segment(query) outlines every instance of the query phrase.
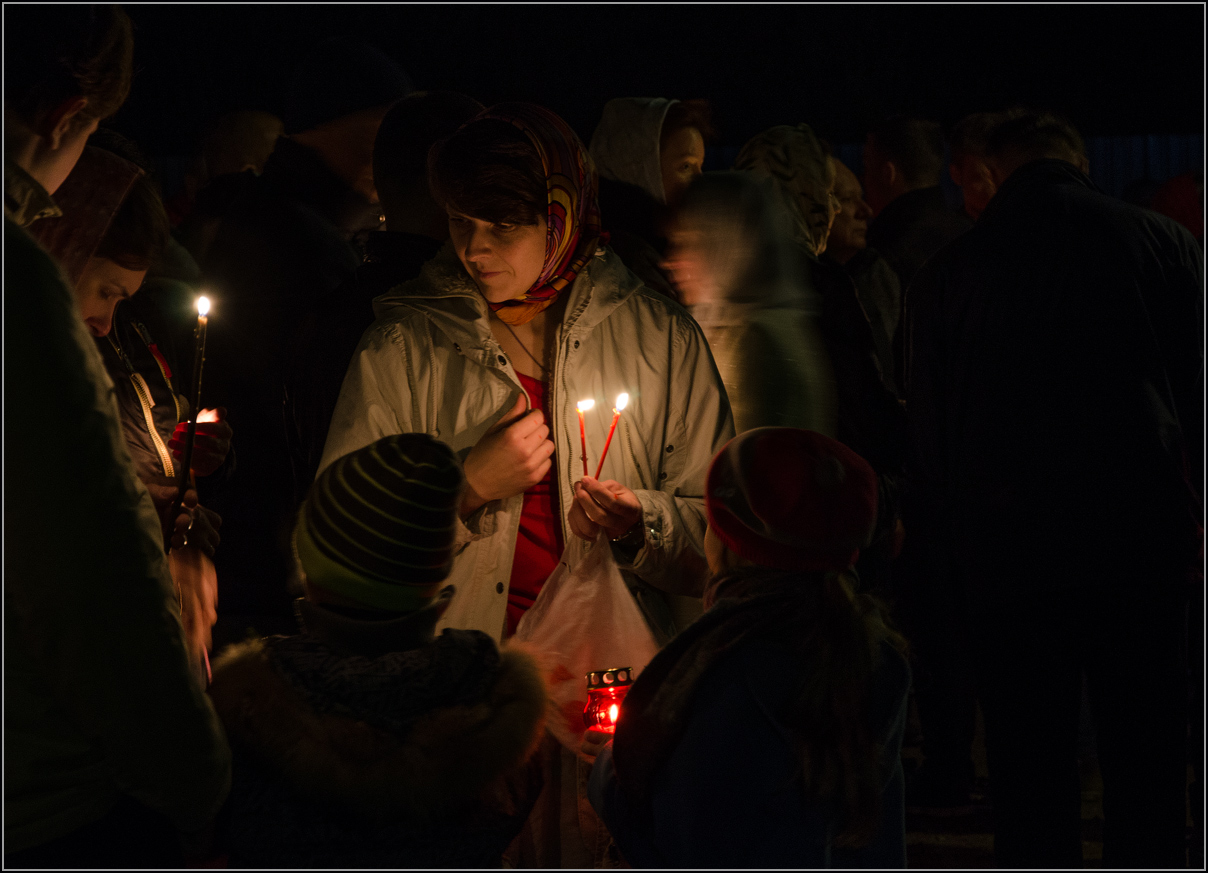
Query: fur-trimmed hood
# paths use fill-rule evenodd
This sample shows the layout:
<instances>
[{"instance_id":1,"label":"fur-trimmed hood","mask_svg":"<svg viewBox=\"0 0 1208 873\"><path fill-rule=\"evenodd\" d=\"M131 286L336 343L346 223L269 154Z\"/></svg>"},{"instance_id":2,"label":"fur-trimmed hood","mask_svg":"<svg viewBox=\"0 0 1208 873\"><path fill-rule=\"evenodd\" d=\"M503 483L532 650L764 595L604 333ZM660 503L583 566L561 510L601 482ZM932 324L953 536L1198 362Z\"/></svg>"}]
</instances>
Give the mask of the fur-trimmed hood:
<instances>
[{"instance_id":1,"label":"fur-trimmed hood","mask_svg":"<svg viewBox=\"0 0 1208 873\"><path fill-rule=\"evenodd\" d=\"M531 656L512 647L502 652L493 683L481 702L431 709L401 735L339 712L320 712L298 693L279 669L263 639L232 646L215 663L211 696L234 749L254 762L267 776L284 784L299 798L345 811L370 822L383 823L394 820L429 820L475 801L493 781L524 762L542 736L547 700L539 668Z\"/></svg>"}]
</instances>

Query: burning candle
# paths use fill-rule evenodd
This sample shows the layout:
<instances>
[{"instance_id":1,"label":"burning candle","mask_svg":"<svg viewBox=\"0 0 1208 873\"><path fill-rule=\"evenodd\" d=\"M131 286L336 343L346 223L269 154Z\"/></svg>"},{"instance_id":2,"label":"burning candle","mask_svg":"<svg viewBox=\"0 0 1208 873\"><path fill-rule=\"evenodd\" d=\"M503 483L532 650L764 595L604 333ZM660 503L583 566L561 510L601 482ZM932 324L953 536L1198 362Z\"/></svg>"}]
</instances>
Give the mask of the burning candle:
<instances>
[{"instance_id":1,"label":"burning candle","mask_svg":"<svg viewBox=\"0 0 1208 873\"><path fill-rule=\"evenodd\" d=\"M589 399L578 401L577 409L580 427L581 438L583 473L584 477L589 476L587 446L584 413L594 407L594 399Z\"/></svg>"},{"instance_id":2,"label":"burning candle","mask_svg":"<svg viewBox=\"0 0 1208 873\"><path fill-rule=\"evenodd\" d=\"M622 393L618 395L614 409L614 414L603 451L598 465L595 478L598 480L616 427L622 410L626 407L630 396L626 393Z\"/></svg>"},{"instance_id":3,"label":"burning candle","mask_svg":"<svg viewBox=\"0 0 1208 873\"><path fill-rule=\"evenodd\" d=\"M633 681L632 669L627 667L592 672L587 674L588 701L584 711L584 723L588 728L607 733L613 733L618 721L621 704Z\"/></svg>"},{"instance_id":4,"label":"burning candle","mask_svg":"<svg viewBox=\"0 0 1208 873\"><path fill-rule=\"evenodd\" d=\"M197 424L200 408L200 396L210 301L204 294L197 299L198 320L195 332L195 348L190 401L191 405L183 452L182 476L177 495L172 505L169 516L170 524L174 523L180 512L184 497L191 480L191 464Z\"/></svg>"}]
</instances>

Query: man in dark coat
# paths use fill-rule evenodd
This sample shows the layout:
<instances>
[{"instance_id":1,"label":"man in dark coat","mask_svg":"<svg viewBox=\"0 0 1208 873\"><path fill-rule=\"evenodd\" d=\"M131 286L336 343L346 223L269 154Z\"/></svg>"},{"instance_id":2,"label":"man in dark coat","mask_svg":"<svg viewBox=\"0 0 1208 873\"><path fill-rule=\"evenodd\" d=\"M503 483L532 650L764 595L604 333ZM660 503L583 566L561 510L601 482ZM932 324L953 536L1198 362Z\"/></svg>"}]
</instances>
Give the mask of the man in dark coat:
<instances>
[{"instance_id":1,"label":"man in dark coat","mask_svg":"<svg viewBox=\"0 0 1208 873\"><path fill-rule=\"evenodd\" d=\"M284 381L301 313L350 277L362 260L357 238L380 228L381 218L372 176L372 149L380 123L390 106L411 90L407 76L390 59L368 45L334 39L320 45L298 66L284 118L287 133L278 140L261 177L250 172L223 177L200 195L193 213L181 229L181 239L197 260L215 304L209 329L204 395L229 409L231 424L239 434L239 463L216 509L224 518L224 548L217 565L221 582L219 635L229 630L239 639L249 623L267 631L292 627L291 599L287 587L289 568L288 532L296 494L288 455L284 407Z\"/></svg>"},{"instance_id":2,"label":"man in dark coat","mask_svg":"<svg viewBox=\"0 0 1208 873\"><path fill-rule=\"evenodd\" d=\"M1081 680L1085 672L1096 722L1105 793L1104 867L1184 866L1186 725L1185 631L1188 582L1199 549L1199 500L1186 461L1202 454L1202 254L1188 232L1167 219L1104 196L1088 179L1076 132L1058 118L1032 114L1002 125L988 147L1000 188L974 228L929 263L910 287L907 398L915 455L912 534L930 541L928 582L961 605L968 625L985 717L995 820L995 850L1000 866L1081 866L1080 800L1076 750Z\"/></svg>"},{"instance_id":3,"label":"man in dark coat","mask_svg":"<svg viewBox=\"0 0 1208 873\"><path fill-rule=\"evenodd\" d=\"M867 233L867 244L880 252L897 273L902 288L906 289L916 273L929 258L971 226L969 219L949 207L940 186L940 175L944 168L942 134L938 124L918 118L899 116L888 119L868 134L863 155L865 193L874 216Z\"/></svg>"},{"instance_id":4,"label":"man in dark coat","mask_svg":"<svg viewBox=\"0 0 1208 873\"><path fill-rule=\"evenodd\" d=\"M470 97L452 92L418 92L399 101L384 118L373 148L374 181L387 228L367 235L365 260L352 277L332 292L321 295L302 317L296 342L292 346L293 363L286 375L287 428L297 501L301 500L317 472L330 421L348 365L364 331L374 322L372 299L401 283L417 277L423 264L432 258L448 238L447 214L431 198L427 178L427 157L430 147L484 108Z\"/></svg>"}]
</instances>

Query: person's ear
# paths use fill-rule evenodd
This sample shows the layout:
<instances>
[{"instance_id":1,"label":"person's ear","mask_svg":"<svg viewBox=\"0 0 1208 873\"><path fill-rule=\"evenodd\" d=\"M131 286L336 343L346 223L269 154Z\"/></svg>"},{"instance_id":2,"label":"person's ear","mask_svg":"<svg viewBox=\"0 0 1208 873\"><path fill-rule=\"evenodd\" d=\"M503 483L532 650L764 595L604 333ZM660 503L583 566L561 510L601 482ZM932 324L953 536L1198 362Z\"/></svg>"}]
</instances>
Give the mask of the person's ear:
<instances>
[{"instance_id":1,"label":"person's ear","mask_svg":"<svg viewBox=\"0 0 1208 873\"><path fill-rule=\"evenodd\" d=\"M88 98L81 96L75 96L67 99L46 116L42 125L42 133L52 151L57 151L62 145L64 139L69 136L78 122L80 114L88 104Z\"/></svg>"},{"instance_id":2,"label":"person's ear","mask_svg":"<svg viewBox=\"0 0 1208 873\"><path fill-rule=\"evenodd\" d=\"M960 167L955 163L949 163L949 174L952 181L957 187L963 187L962 182L962 175Z\"/></svg>"},{"instance_id":3,"label":"person's ear","mask_svg":"<svg viewBox=\"0 0 1208 873\"><path fill-rule=\"evenodd\" d=\"M884 166L883 173L887 189L892 190L901 176L896 164L892 161L885 161Z\"/></svg>"},{"instance_id":4,"label":"person's ear","mask_svg":"<svg viewBox=\"0 0 1208 873\"><path fill-rule=\"evenodd\" d=\"M1085 175L1089 176L1089 160L1085 155L1079 156L1077 165L1081 172Z\"/></svg>"}]
</instances>

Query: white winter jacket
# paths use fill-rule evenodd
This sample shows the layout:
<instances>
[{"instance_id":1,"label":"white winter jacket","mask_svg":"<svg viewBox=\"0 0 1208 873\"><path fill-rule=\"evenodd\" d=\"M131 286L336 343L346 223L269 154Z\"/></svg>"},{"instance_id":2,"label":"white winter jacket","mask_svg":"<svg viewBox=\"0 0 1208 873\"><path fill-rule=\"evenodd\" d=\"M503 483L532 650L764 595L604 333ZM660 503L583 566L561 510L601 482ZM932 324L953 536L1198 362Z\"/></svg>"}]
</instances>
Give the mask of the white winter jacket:
<instances>
[{"instance_id":1,"label":"white winter jacket","mask_svg":"<svg viewBox=\"0 0 1208 873\"><path fill-rule=\"evenodd\" d=\"M560 509L565 542L586 545L571 533L565 517L582 471L576 402L594 397L596 407L586 415L592 473L603 446L617 393L631 395L600 476L630 486L642 504L646 541L625 574L657 635L666 638L670 614L646 585L683 594L689 587L681 558L688 550L703 553L705 477L713 456L734 433L728 399L700 328L681 307L644 287L609 248L601 248L572 285L564 319L558 332L549 388ZM422 431L449 444L462 459L514 403L522 389L513 367L490 332L486 303L448 244L417 277L374 300L377 321L368 329L352 359L332 419L319 472L340 457L389 434ZM465 521L449 581L457 590L440 626L482 630L498 639L503 635L508 590L523 501L520 495L489 503Z\"/></svg>"}]
</instances>

